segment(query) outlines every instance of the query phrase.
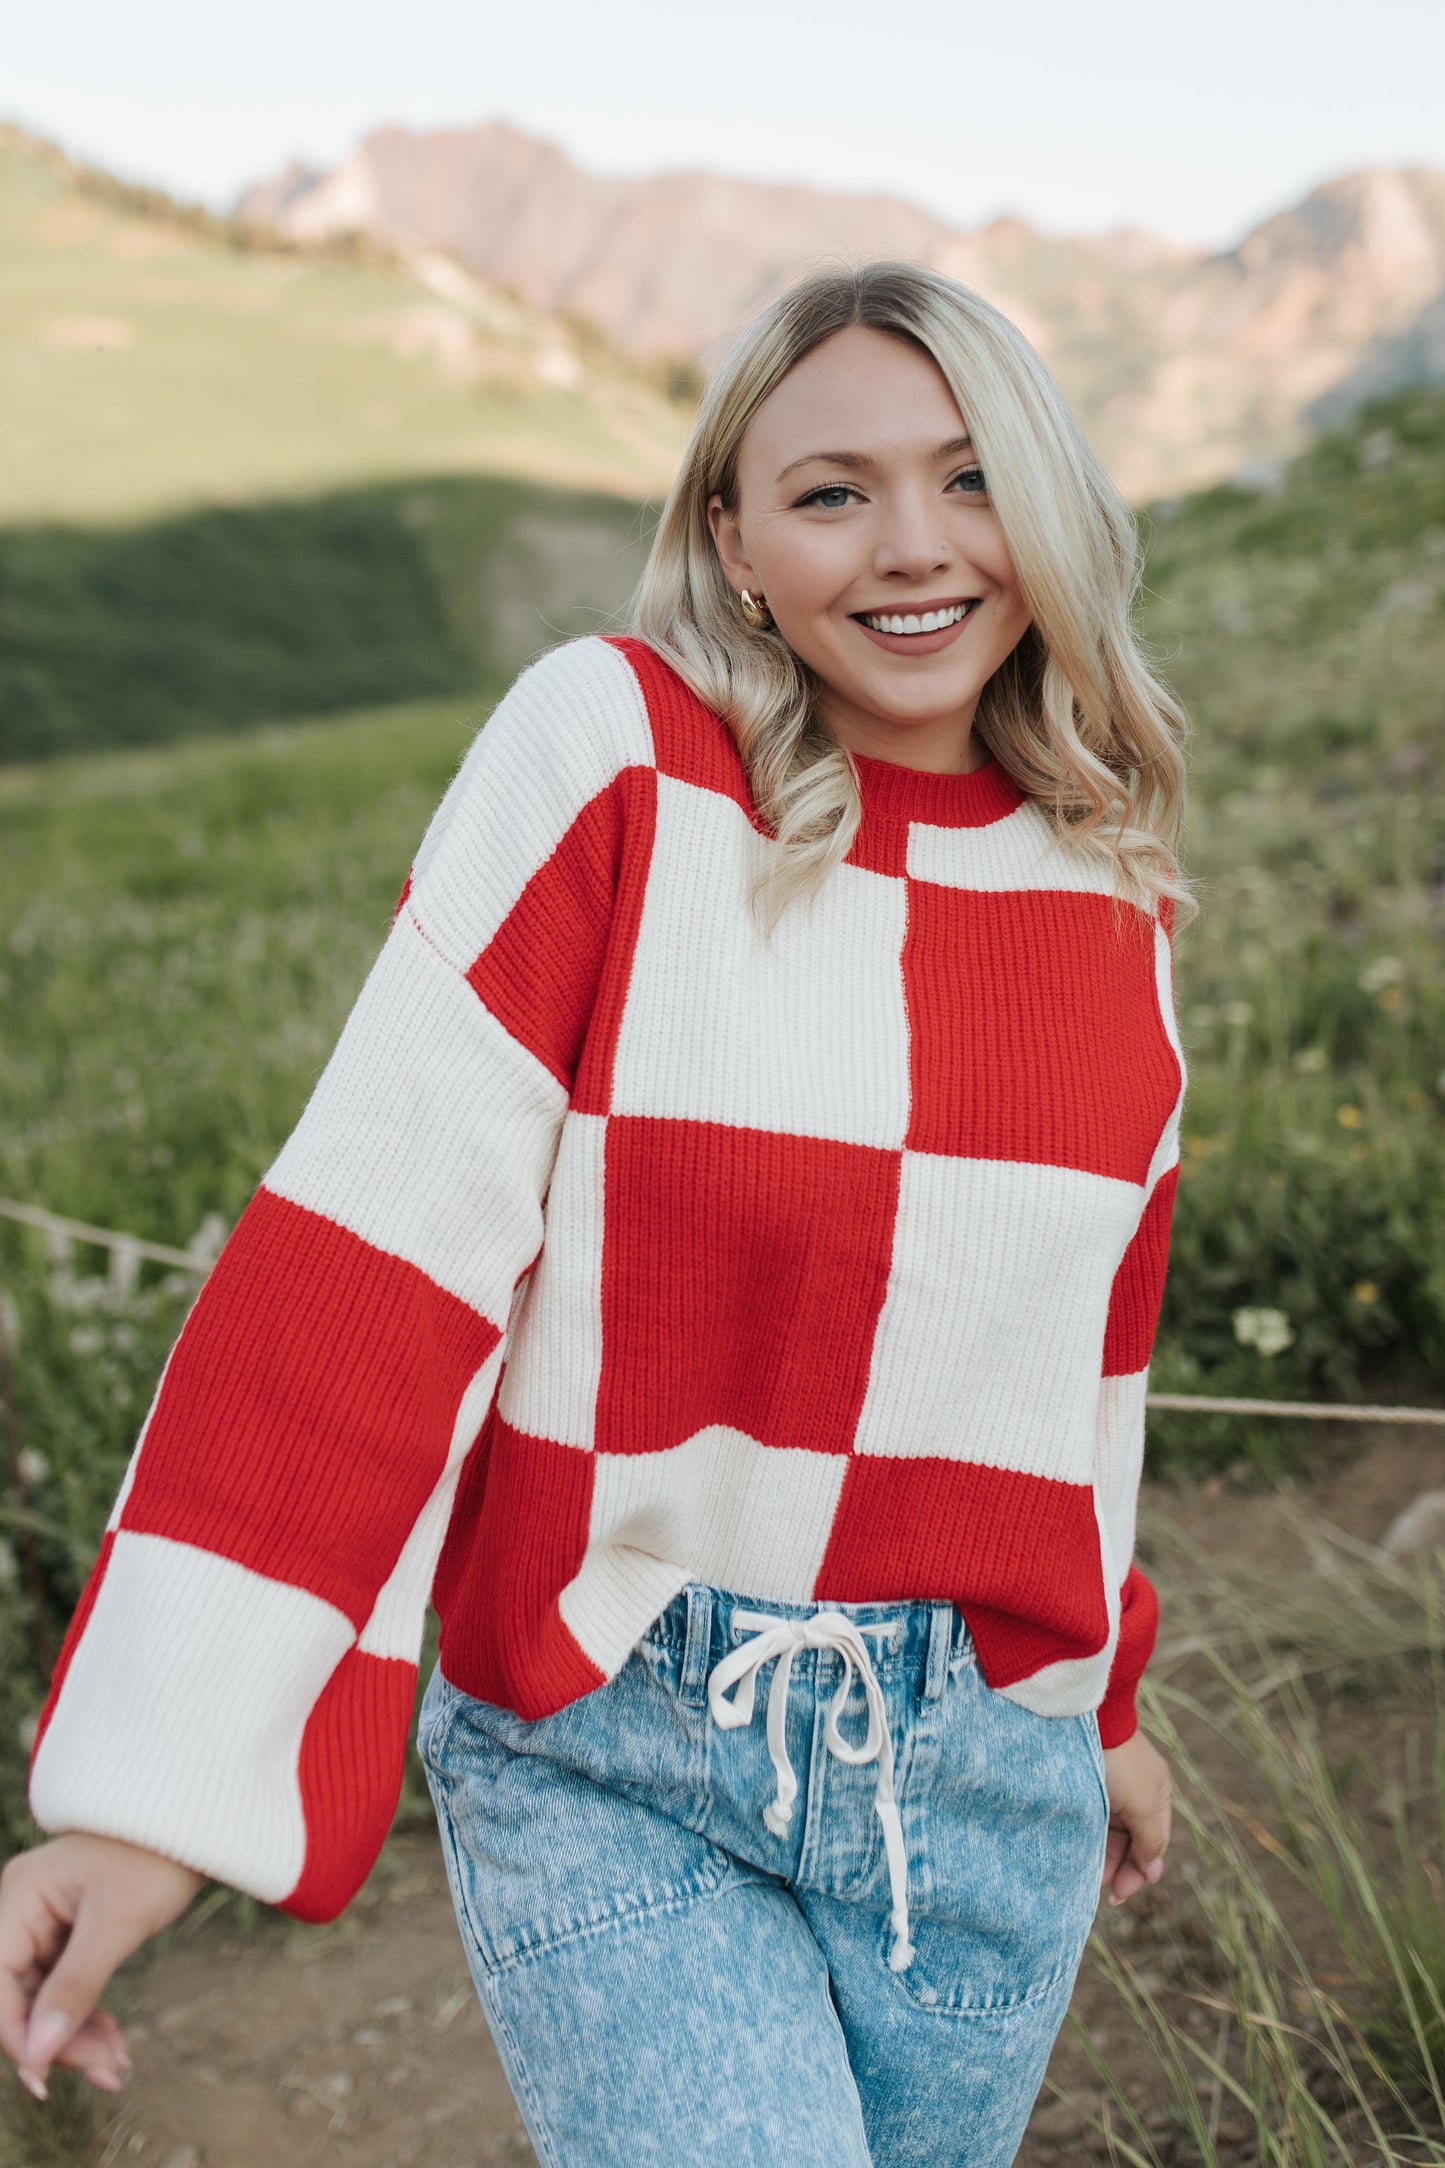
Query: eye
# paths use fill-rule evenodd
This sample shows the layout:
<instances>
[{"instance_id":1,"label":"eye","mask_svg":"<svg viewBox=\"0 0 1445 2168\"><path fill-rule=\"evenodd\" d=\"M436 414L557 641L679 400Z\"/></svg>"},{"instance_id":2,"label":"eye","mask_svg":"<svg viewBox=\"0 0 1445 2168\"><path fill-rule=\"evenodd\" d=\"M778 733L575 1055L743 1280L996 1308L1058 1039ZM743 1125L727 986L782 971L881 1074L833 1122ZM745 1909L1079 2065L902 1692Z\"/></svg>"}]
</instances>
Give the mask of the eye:
<instances>
[{"instance_id":1,"label":"eye","mask_svg":"<svg viewBox=\"0 0 1445 2168\"><path fill-rule=\"evenodd\" d=\"M840 484L828 484L809 492L798 500L798 508L813 507L831 511L843 509L849 499L859 493L850 485Z\"/></svg>"},{"instance_id":2,"label":"eye","mask_svg":"<svg viewBox=\"0 0 1445 2168\"><path fill-rule=\"evenodd\" d=\"M971 495L987 495L987 485L983 469L975 464L967 467L952 478L948 488L958 488L960 494Z\"/></svg>"}]
</instances>

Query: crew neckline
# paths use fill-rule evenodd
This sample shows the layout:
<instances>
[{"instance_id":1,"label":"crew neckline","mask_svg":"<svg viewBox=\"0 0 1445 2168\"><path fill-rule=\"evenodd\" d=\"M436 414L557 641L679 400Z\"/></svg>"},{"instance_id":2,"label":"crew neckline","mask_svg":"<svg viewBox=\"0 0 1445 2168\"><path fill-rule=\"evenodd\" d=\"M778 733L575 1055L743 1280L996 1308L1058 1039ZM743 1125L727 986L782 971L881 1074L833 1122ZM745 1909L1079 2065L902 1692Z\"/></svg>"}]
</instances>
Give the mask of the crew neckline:
<instances>
[{"instance_id":1,"label":"crew neckline","mask_svg":"<svg viewBox=\"0 0 1445 2168\"><path fill-rule=\"evenodd\" d=\"M980 768L964 773L938 773L923 771L856 752L851 753L858 774L865 817L923 821L945 826L981 826L1009 815L1027 795L992 754Z\"/></svg>"}]
</instances>

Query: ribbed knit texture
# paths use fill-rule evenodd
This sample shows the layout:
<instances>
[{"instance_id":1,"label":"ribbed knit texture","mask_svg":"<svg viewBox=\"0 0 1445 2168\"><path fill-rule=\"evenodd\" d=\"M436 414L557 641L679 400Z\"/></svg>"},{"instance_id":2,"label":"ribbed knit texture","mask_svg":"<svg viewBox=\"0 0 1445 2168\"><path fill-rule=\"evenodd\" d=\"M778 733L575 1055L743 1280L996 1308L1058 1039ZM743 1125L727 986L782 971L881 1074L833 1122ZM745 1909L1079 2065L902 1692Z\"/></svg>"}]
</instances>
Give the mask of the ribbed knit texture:
<instances>
[{"instance_id":1,"label":"ribbed knit texture","mask_svg":"<svg viewBox=\"0 0 1445 2168\"><path fill-rule=\"evenodd\" d=\"M308 1107L227 1244L172 1353L60 1663L33 1760L31 1804L42 1827L108 1833L166 1853L310 1919L334 1916L367 1875L395 1807L427 1598L434 1582L447 1678L530 1719L554 1711L616 1673L644 1629L690 1578L773 1601L953 1600L971 1627L986 1683L1046 1717L1097 1711L1106 1746L1129 1737L1157 1604L1132 1555L1147 1372L1165 1275L1185 1071L1174 1023L1169 922L1122 903L996 763L953 777L860 759L865 818L847 861L766 940L748 898L772 851L728 729L640 642L583 639L527 670L476 741L424 837L388 938Z\"/></svg>"}]
</instances>

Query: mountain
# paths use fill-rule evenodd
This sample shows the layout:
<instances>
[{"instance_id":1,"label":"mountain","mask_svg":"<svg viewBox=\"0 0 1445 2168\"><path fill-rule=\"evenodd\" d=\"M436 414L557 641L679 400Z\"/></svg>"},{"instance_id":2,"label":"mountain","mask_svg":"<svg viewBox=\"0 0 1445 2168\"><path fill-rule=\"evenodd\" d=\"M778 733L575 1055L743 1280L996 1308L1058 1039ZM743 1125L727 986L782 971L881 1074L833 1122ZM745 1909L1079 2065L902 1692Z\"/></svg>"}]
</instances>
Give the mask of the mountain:
<instances>
[{"instance_id":1,"label":"mountain","mask_svg":"<svg viewBox=\"0 0 1445 2168\"><path fill-rule=\"evenodd\" d=\"M403 257L377 243L336 242L302 251L279 234L238 227L86 168L19 128L0 126L0 525L59 519L117 524L198 507L288 497L422 473L517 475L635 500L664 488L682 440L686 417L644 366L589 329L505 291L483 273L433 249Z\"/></svg>"},{"instance_id":2,"label":"mountain","mask_svg":"<svg viewBox=\"0 0 1445 2168\"><path fill-rule=\"evenodd\" d=\"M897 198L752 182L694 171L623 180L589 175L556 147L499 122L470 129L419 133L391 126L370 134L347 160L327 173L296 166L244 194L237 215L308 245L349 232L378 236L402 251L440 250L538 307L589 320L637 355L656 361L709 360L730 327L806 265L821 258L896 255L932 263L994 299L1041 349L1122 486L1137 499L1209 484L1253 463L1284 457L1363 398L1445 373L1445 170L1374 168L1329 180L1217 253L1130 228L1098 236L1050 236L1013 217L962 232Z\"/></svg>"}]
</instances>

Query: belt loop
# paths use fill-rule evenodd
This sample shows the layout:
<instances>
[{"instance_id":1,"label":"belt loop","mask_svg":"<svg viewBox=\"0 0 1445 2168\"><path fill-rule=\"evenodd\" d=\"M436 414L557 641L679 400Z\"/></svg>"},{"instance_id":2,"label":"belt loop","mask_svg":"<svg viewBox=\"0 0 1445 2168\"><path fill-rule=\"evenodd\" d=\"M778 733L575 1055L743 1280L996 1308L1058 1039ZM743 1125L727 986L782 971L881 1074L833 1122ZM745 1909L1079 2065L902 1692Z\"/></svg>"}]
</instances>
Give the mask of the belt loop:
<instances>
[{"instance_id":1,"label":"belt loop","mask_svg":"<svg viewBox=\"0 0 1445 2168\"><path fill-rule=\"evenodd\" d=\"M935 1700L942 1696L946 1682L955 1613L955 1606L938 1604L932 1608L924 1689L925 1698Z\"/></svg>"},{"instance_id":2,"label":"belt loop","mask_svg":"<svg viewBox=\"0 0 1445 2168\"><path fill-rule=\"evenodd\" d=\"M683 1659L679 1682L680 1699L687 1705L701 1707L706 1701L711 1635L713 1600L711 1587L697 1582L687 1585L687 1622Z\"/></svg>"}]
</instances>

